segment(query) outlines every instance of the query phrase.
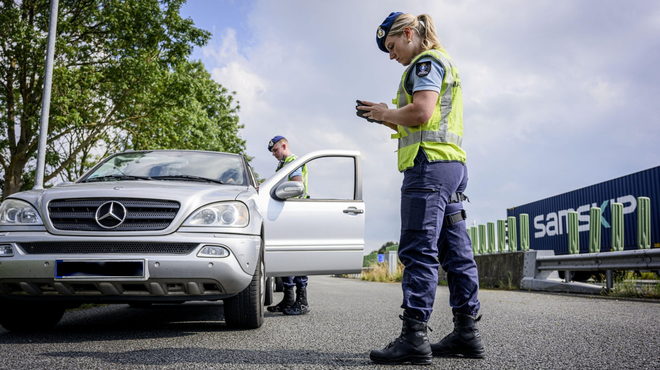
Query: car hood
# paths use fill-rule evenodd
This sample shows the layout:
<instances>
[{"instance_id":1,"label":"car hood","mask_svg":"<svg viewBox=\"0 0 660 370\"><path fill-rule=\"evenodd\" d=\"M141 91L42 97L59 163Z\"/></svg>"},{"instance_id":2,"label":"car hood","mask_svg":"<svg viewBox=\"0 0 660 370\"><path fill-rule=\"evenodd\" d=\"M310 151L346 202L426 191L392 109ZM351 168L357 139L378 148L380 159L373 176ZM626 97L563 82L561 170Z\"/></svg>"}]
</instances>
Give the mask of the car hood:
<instances>
[{"instance_id":1,"label":"car hood","mask_svg":"<svg viewBox=\"0 0 660 370\"><path fill-rule=\"evenodd\" d=\"M80 199L101 198L110 200L128 199L126 198L175 201L180 204L180 208L170 227L160 232L170 232L177 228L192 212L201 207L214 202L236 200L241 193L257 192L251 187L184 181L155 180L151 181L138 180L140 181L114 181L87 183L72 183L62 184L48 189L34 190L13 194L9 198L25 200L35 206L39 211L48 229L54 231L48 219L48 205L52 200L61 199Z\"/></svg>"},{"instance_id":2,"label":"car hood","mask_svg":"<svg viewBox=\"0 0 660 370\"><path fill-rule=\"evenodd\" d=\"M235 199L238 194L246 190L247 186L237 186L187 181L155 180L149 181L140 180L136 181L114 181L83 183L62 184L46 190L42 197L49 200L56 198L60 199L64 198L109 197L155 199L182 201L187 201L192 197L199 197L217 200L226 200Z\"/></svg>"}]
</instances>

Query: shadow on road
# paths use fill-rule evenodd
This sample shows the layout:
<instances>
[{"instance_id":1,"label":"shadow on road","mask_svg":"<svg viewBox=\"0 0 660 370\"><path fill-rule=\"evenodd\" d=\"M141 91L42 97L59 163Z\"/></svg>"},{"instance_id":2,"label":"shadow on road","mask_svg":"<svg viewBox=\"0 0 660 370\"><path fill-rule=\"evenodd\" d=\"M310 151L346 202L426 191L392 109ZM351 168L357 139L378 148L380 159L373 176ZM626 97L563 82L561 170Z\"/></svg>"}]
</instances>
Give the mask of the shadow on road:
<instances>
[{"instance_id":1,"label":"shadow on road","mask_svg":"<svg viewBox=\"0 0 660 370\"><path fill-rule=\"evenodd\" d=\"M242 331L231 330L225 325L222 302L196 302L192 304L176 305L155 305L148 308L132 308L126 305L112 305L86 310L67 312L61 323L52 330L35 333L12 333L0 329L0 344L55 344L109 342L151 339L165 339L190 337L207 331L211 335L222 332L235 332L240 335ZM300 349L246 349L187 347L180 348L168 347L166 348L143 349L124 351L42 351L40 355L75 362L86 359L95 359L111 365L172 365L189 363L214 365L227 364L254 364L273 365L280 364L338 366L363 366L371 363L365 353L328 352ZM263 328L244 332L250 336L264 336ZM218 341L217 346L240 346L240 343ZM276 320L283 315L266 313L266 320Z\"/></svg>"},{"instance_id":2,"label":"shadow on road","mask_svg":"<svg viewBox=\"0 0 660 370\"><path fill-rule=\"evenodd\" d=\"M274 365L278 364L297 365L355 366L363 366L371 363L365 353L345 353L323 352L307 350L290 350L286 349L266 350L192 348L161 348L120 352L51 352L42 354L48 356L66 358L91 358L104 361L114 365L160 365L193 364L197 363L204 364L231 364Z\"/></svg>"},{"instance_id":3,"label":"shadow on road","mask_svg":"<svg viewBox=\"0 0 660 370\"><path fill-rule=\"evenodd\" d=\"M191 304L171 305L156 305L146 308L132 308L127 305L111 305L92 309L67 312L61 322L54 328L47 331L32 333L12 333L0 328L0 343L75 343L95 341L119 341L136 339L159 338L171 338L188 336L201 332L234 331L227 327L224 321L224 314L222 303L216 302L196 302Z\"/></svg>"}]
</instances>

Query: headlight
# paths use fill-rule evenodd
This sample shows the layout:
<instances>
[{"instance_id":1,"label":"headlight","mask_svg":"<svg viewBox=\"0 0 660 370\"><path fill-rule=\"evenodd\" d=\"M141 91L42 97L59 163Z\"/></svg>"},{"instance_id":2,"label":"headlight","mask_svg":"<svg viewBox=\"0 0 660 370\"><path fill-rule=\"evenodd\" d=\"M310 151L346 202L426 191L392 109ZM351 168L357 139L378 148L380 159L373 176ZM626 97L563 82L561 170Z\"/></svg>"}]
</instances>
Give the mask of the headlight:
<instances>
[{"instance_id":1,"label":"headlight","mask_svg":"<svg viewBox=\"0 0 660 370\"><path fill-rule=\"evenodd\" d=\"M244 227L248 225L249 221L249 212L246 205L240 202L221 202L208 205L201 208L196 211L184 222L183 226L197 226L220 227Z\"/></svg>"},{"instance_id":2,"label":"headlight","mask_svg":"<svg viewBox=\"0 0 660 370\"><path fill-rule=\"evenodd\" d=\"M38 213L34 207L28 203L23 201L12 199L7 199L0 206L0 225L4 226L15 225L44 225Z\"/></svg>"}]
</instances>

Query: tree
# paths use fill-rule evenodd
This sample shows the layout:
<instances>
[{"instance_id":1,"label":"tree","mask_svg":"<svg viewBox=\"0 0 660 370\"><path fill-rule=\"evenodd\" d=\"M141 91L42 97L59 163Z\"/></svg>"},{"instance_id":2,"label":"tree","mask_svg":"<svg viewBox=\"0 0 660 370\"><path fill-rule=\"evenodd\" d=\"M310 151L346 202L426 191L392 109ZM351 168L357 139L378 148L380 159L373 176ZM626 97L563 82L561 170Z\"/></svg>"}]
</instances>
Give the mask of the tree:
<instances>
[{"instance_id":1,"label":"tree","mask_svg":"<svg viewBox=\"0 0 660 370\"><path fill-rule=\"evenodd\" d=\"M390 241L387 242L381 246L382 247L378 250L378 254L384 254L386 253L386 249L391 246L398 245L398 243Z\"/></svg>"},{"instance_id":2,"label":"tree","mask_svg":"<svg viewBox=\"0 0 660 370\"><path fill-rule=\"evenodd\" d=\"M110 152L128 149L201 149L243 153L246 144L239 136L238 104L225 88L213 81L201 62L188 60L194 46L204 46L211 33L194 27L192 20L180 18L180 9L185 0L60 0L59 9L48 138L45 182L57 178L72 180L78 177L99 158ZM2 198L32 186L34 165L38 147L39 114L41 110L49 12L49 0L4 0L0 6L0 152Z\"/></svg>"}]
</instances>

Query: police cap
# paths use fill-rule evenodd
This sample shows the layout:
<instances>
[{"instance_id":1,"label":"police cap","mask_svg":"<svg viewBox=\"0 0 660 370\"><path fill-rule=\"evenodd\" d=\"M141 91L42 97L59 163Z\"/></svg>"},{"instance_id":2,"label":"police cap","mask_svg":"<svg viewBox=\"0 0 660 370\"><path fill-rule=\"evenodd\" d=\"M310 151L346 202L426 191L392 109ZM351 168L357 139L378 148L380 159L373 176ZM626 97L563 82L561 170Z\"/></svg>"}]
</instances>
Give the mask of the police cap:
<instances>
[{"instance_id":1,"label":"police cap","mask_svg":"<svg viewBox=\"0 0 660 370\"><path fill-rule=\"evenodd\" d=\"M283 136L277 135L270 140L268 144L268 151L270 152L275 144L282 139L286 139Z\"/></svg>"},{"instance_id":2,"label":"police cap","mask_svg":"<svg viewBox=\"0 0 660 370\"><path fill-rule=\"evenodd\" d=\"M394 22L399 15L404 14L401 12L392 12L383 22L377 29L376 38L377 44L380 49L384 52L389 53L385 45L385 40Z\"/></svg>"}]
</instances>

